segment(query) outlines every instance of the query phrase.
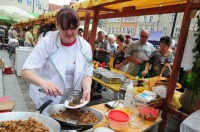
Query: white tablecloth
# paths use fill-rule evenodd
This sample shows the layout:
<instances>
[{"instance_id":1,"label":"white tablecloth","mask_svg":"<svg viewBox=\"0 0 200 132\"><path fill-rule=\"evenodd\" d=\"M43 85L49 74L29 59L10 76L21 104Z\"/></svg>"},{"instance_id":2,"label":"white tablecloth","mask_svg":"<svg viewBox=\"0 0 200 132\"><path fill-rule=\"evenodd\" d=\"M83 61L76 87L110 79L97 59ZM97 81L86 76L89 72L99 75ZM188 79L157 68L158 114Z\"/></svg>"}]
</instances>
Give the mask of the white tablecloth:
<instances>
[{"instance_id":1,"label":"white tablecloth","mask_svg":"<svg viewBox=\"0 0 200 132\"><path fill-rule=\"evenodd\" d=\"M200 110L196 111L186 118L181 124L180 128L180 132L200 132Z\"/></svg>"}]
</instances>

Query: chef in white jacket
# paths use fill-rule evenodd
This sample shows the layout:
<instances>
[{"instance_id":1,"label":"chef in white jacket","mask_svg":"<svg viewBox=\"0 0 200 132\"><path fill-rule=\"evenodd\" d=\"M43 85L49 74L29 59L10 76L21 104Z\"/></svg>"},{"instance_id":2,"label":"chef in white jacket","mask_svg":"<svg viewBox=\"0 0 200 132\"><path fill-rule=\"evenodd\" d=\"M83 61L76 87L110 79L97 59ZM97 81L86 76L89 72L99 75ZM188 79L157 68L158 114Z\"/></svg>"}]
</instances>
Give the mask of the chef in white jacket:
<instances>
[{"instance_id":1,"label":"chef in white jacket","mask_svg":"<svg viewBox=\"0 0 200 132\"><path fill-rule=\"evenodd\" d=\"M78 29L80 23L78 13L71 8L67 7L63 7L57 14L57 24L59 31L52 32L40 40L24 64L22 72L22 77L31 82L29 93L36 106L39 107L48 100L53 100L53 104L60 104L62 96L58 95L67 92L65 91L76 90L83 91L83 95L82 99L90 101L91 84L92 80L91 77L93 73L92 56L92 52L90 44L85 40L77 35ZM39 92L38 89L43 89L46 93Z\"/></svg>"}]
</instances>

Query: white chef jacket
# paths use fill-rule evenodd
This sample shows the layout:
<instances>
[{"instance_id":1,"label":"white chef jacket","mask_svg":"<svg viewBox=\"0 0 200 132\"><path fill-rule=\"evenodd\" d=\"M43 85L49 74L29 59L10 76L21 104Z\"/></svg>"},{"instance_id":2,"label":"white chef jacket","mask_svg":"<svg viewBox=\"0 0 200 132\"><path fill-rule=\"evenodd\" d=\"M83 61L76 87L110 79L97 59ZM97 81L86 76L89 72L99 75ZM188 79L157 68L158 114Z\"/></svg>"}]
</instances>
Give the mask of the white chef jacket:
<instances>
[{"instance_id":1,"label":"white chef jacket","mask_svg":"<svg viewBox=\"0 0 200 132\"><path fill-rule=\"evenodd\" d=\"M57 85L57 87L62 91L64 92L68 89L65 89L65 72L66 70L64 65L68 64L67 63L67 56L63 56L64 51L62 47L63 47L61 43L60 33L61 32L57 31L56 32L52 32L48 35L42 38L38 43L29 56L25 62L22 69L29 69L44 79ZM81 83L84 76L92 76L93 72L92 57L92 52L90 44L84 39L81 36L80 38L77 34L76 41L77 47L75 51L74 52L76 55L75 61L74 82L73 87L72 89L81 91ZM29 92L30 96L38 108L48 100L52 100L54 101L50 104L59 104L62 97L58 95L57 97L47 95L46 93L42 93L37 90L42 88L40 87L32 84L31 83Z\"/></svg>"}]
</instances>

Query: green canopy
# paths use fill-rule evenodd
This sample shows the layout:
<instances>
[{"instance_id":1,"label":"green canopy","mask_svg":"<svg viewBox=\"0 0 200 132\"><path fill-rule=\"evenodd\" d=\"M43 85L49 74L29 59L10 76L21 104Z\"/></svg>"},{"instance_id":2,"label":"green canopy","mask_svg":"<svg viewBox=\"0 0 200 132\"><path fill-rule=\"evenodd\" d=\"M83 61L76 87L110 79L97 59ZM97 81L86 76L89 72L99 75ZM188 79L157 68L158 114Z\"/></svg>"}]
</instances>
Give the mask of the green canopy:
<instances>
[{"instance_id":1,"label":"green canopy","mask_svg":"<svg viewBox=\"0 0 200 132\"><path fill-rule=\"evenodd\" d=\"M9 25L13 25L13 24L18 22L19 21L15 21L9 18L1 17L0 15L0 23L4 23Z\"/></svg>"},{"instance_id":2,"label":"green canopy","mask_svg":"<svg viewBox=\"0 0 200 132\"><path fill-rule=\"evenodd\" d=\"M36 18L38 18L40 14L39 13L35 13L31 12L29 13Z\"/></svg>"}]
</instances>

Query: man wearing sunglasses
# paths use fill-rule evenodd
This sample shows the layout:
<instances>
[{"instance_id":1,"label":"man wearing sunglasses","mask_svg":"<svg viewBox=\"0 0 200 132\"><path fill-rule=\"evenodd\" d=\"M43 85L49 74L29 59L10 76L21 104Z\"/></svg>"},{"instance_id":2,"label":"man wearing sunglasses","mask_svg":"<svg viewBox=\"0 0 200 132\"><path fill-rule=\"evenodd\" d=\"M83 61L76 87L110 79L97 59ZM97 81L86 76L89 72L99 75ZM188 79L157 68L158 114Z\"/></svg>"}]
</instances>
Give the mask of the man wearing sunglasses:
<instances>
[{"instance_id":1,"label":"man wearing sunglasses","mask_svg":"<svg viewBox=\"0 0 200 132\"><path fill-rule=\"evenodd\" d=\"M154 46L150 43L148 42L148 38L150 34L148 30L142 30L140 34L140 39L132 42L129 46L128 50L125 55L125 57L129 62L129 66L127 72L127 73L133 75L133 76L137 76L140 69L143 63L147 63L146 62L150 56L151 54L154 50Z\"/></svg>"}]
</instances>

